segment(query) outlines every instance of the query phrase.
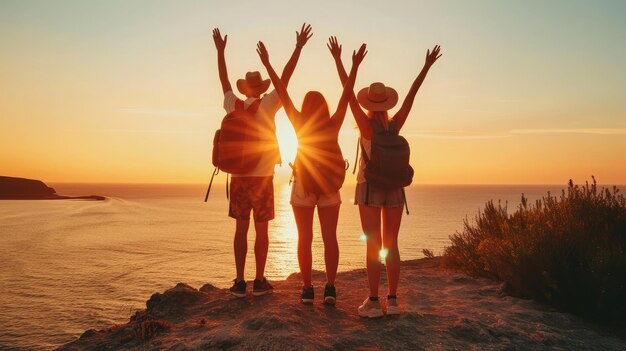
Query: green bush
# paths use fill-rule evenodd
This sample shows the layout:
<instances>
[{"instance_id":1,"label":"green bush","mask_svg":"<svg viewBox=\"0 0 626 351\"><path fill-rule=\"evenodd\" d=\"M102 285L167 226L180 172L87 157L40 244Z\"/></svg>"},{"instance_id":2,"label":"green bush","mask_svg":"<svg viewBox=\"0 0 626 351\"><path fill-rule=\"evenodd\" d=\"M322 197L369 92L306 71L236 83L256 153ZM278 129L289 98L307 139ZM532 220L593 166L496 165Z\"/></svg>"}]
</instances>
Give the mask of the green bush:
<instances>
[{"instance_id":1,"label":"green bush","mask_svg":"<svg viewBox=\"0 0 626 351\"><path fill-rule=\"evenodd\" d=\"M547 302L561 309L586 316L607 320L622 320L626 312L626 200L616 187L609 189L598 189L595 178L593 183L578 187L570 179L567 190L563 190L559 198L549 194L530 205L522 193L521 203L513 214L508 215L507 206L489 201L482 212L477 215L474 224L465 219L463 231L450 236L452 244L444 250L443 266L465 271L469 274L508 282L516 294L530 297Z\"/></svg>"}]
</instances>

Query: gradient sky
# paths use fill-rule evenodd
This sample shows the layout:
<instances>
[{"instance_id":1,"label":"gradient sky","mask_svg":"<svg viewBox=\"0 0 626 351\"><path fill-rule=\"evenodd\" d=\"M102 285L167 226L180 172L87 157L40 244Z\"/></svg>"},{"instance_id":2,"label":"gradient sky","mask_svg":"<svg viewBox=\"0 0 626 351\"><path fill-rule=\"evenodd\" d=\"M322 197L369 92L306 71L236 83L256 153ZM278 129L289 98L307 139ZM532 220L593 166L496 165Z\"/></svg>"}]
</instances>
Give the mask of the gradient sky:
<instances>
[{"instance_id":1,"label":"gradient sky","mask_svg":"<svg viewBox=\"0 0 626 351\"><path fill-rule=\"evenodd\" d=\"M351 51L364 41L370 50L358 74L356 89L378 80L397 89L402 100L423 64L426 50L436 44L442 45L443 57L434 65L421 89L403 133L410 140L416 184L497 183L517 184L583 182L594 174L601 184L626 184L626 1L311 1L301 4L294 1L236 2L220 1L0 1L0 174L35 178L51 182L146 182L203 183L209 178L212 135L224 115L211 28L218 27L229 36L226 59L232 84L249 70L259 70L267 76L253 48L257 40L265 41L273 64L280 71L294 48L296 31L304 21L312 24L314 35L304 50L288 89L297 106L308 89L322 91L334 111L341 89L334 63L325 45L328 35L337 35L344 48L343 60L349 69ZM350 112L340 137L345 156L353 162L357 134ZM293 131L281 109L276 119L285 156L293 155ZM286 178L290 168L276 168L280 178Z\"/></svg>"}]
</instances>

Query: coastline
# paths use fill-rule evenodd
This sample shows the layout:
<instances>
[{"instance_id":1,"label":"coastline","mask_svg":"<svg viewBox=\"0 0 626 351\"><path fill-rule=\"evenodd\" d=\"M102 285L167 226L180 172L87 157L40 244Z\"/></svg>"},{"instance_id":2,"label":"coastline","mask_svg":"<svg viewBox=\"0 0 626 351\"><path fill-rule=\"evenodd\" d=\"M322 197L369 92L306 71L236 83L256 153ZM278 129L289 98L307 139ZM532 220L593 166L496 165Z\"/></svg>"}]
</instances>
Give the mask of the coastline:
<instances>
[{"instance_id":1,"label":"coastline","mask_svg":"<svg viewBox=\"0 0 626 351\"><path fill-rule=\"evenodd\" d=\"M4 176L0 176L0 200L80 200L101 201L106 200L106 197L98 195L76 196L69 196L59 195L54 188L50 187L40 180L17 177Z\"/></svg>"},{"instance_id":2,"label":"coastline","mask_svg":"<svg viewBox=\"0 0 626 351\"><path fill-rule=\"evenodd\" d=\"M403 314L397 317L385 317L378 319L363 319L358 317L356 310L367 294L365 269L360 269L339 273L337 279L338 299L336 307L323 306L321 299L325 277L323 273L315 271L313 277L317 297L313 305L303 305L298 301L301 285L299 274L294 273L285 280L272 282L276 291L266 296L237 299L227 294L227 290L206 284L198 290L181 283L163 293L154 294L147 302L147 309L136 313L129 322L102 330L87 330L76 340L62 346L57 350L78 350L109 349L148 350L258 349L273 350L328 349L386 350L453 349L526 349L611 350L626 349L626 340L611 334L598 325L533 301L505 295L499 283L481 278L474 278L458 273L440 269L439 258L404 261L398 294ZM384 274L381 278L381 297L386 295Z\"/></svg>"},{"instance_id":3,"label":"coastline","mask_svg":"<svg viewBox=\"0 0 626 351\"><path fill-rule=\"evenodd\" d=\"M96 201L103 201L107 199L105 196L96 195L80 196L70 196L52 195L47 196L25 197L0 197L0 200L9 200L13 201L30 200L75 200Z\"/></svg>"}]
</instances>

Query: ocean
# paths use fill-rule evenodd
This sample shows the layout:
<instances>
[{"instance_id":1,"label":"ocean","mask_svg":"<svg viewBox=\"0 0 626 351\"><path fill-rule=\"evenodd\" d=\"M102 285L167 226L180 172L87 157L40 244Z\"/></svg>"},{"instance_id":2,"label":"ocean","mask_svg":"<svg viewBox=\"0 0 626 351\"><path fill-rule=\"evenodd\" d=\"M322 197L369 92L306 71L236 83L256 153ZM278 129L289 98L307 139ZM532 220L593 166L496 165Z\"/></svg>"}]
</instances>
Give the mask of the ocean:
<instances>
[{"instance_id":1,"label":"ocean","mask_svg":"<svg viewBox=\"0 0 626 351\"><path fill-rule=\"evenodd\" d=\"M104 201L51 200L45 201L1 201L0 208L0 349L52 349L72 340L89 328L99 329L126 321L136 309L145 308L145 302L153 292L161 292L182 281L198 288L207 283L227 288L236 274L231 246L235 222L227 216L228 204L223 186L214 186L208 202L203 202L205 190L204 185L72 184L51 184L62 195L103 195L109 198ZM403 260L422 258L424 248L440 255L449 243L449 236L462 228L464 218L472 219L488 200L507 202L511 212L519 203L522 192L533 202L550 191L557 196L564 186L546 185L455 185L415 185L406 190L410 214L404 216L399 236L400 253ZM290 187L285 184L275 184L276 219L270 223L270 244L266 273L270 280L283 279L297 270L297 233L289 201ZM346 184L342 190L343 202L339 219L338 236L340 252L339 271L364 267L365 243L360 240L361 230L357 207L353 205L354 185ZM316 222L313 245L314 269L324 270L322 239ZM248 235L249 247L246 269L246 280L254 277L253 232L252 227Z\"/></svg>"}]
</instances>

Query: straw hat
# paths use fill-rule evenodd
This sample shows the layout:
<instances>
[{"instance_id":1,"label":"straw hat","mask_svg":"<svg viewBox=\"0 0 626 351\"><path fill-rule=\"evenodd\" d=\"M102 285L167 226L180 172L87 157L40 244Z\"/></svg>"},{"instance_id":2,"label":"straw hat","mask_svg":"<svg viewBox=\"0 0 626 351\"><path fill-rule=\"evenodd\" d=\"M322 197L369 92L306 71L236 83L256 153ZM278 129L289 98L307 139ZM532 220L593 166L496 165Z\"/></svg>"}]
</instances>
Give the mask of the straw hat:
<instances>
[{"instance_id":1,"label":"straw hat","mask_svg":"<svg viewBox=\"0 0 626 351\"><path fill-rule=\"evenodd\" d=\"M270 84L270 79L263 80L259 71L254 71L252 72L247 72L245 78L237 80L236 84L239 91L243 94L248 96L253 95L259 95L264 92L269 88Z\"/></svg>"},{"instance_id":2,"label":"straw hat","mask_svg":"<svg viewBox=\"0 0 626 351\"><path fill-rule=\"evenodd\" d=\"M398 93L393 88L387 87L382 82L374 82L370 86L360 90L357 95L357 99L362 107L370 111L386 111L392 108L397 104L398 98Z\"/></svg>"}]
</instances>

